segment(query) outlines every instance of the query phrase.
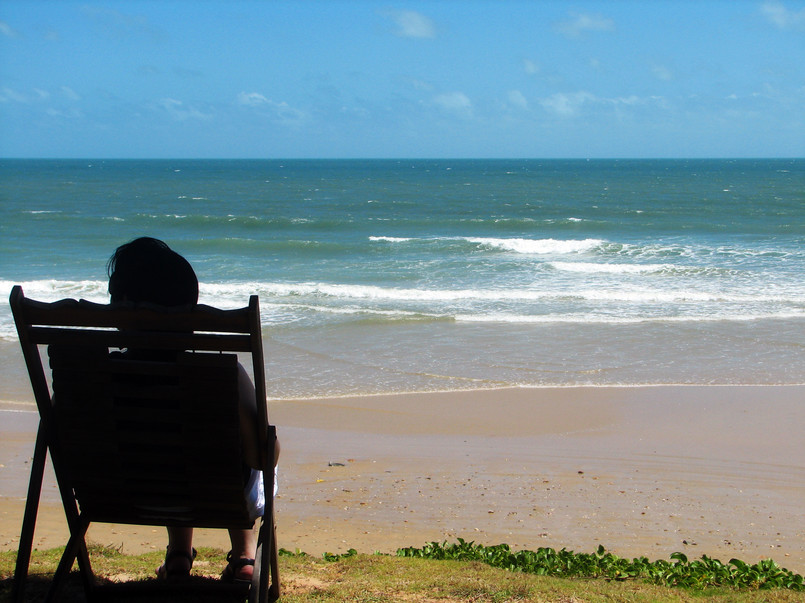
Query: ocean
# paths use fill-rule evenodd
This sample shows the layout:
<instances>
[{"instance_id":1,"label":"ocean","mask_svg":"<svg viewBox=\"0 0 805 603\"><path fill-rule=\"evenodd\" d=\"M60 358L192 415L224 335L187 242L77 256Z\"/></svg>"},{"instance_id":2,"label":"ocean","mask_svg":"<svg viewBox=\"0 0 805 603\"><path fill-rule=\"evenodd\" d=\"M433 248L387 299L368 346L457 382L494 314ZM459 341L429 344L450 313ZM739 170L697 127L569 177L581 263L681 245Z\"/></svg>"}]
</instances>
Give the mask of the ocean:
<instances>
[{"instance_id":1,"label":"ocean","mask_svg":"<svg viewBox=\"0 0 805 603\"><path fill-rule=\"evenodd\" d=\"M223 307L244 306L250 293L260 294L269 396L279 398L524 386L680 384L805 384L805 159L754 160L0 160L0 400L29 399L8 303L11 286L21 283L27 296L48 301L68 297L106 301L106 260L117 246L143 234L161 239L190 260L199 275L202 302Z\"/></svg>"}]
</instances>

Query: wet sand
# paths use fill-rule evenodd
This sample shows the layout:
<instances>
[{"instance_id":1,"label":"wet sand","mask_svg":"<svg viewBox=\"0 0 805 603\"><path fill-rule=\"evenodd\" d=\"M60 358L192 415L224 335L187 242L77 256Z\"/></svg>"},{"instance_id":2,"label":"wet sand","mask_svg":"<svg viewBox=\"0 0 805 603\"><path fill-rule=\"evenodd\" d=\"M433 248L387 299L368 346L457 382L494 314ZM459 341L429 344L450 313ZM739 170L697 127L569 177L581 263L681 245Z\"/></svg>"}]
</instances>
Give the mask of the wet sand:
<instances>
[{"instance_id":1,"label":"wet sand","mask_svg":"<svg viewBox=\"0 0 805 603\"><path fill-rule=\"evenodd\" d=\"M315 554L348 550L392 552L399 547L460 538L486 544L508 543L516 548L554 547L589 553L601 545L618 555L666 559L677 550L695 558L706 555L726 561L734 557L751 562L770 557L797 573L805 573L805 453L801 432L805 422L805 386L649 386L611 387L525 388L304 400L270 401L269 410L281 438L280 491L276 501L279 546ZM37 417L26 404L0 403L0 550L17 547ZM89 539L130 552L165 548L163 528L97 525L90 528ZM46 480L35 542L40 549L65 543L66 527L52 475ZM198 530L196 544L228 547L225 532Z\"/></svg>"}]
</instances>

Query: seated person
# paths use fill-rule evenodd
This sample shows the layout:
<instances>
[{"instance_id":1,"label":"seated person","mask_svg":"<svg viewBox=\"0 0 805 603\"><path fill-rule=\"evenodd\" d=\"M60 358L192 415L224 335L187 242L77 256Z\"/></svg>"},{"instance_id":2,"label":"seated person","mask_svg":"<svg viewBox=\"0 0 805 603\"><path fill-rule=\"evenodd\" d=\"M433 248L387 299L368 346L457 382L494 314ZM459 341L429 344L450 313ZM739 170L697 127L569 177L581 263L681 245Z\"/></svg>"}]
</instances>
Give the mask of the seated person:
<instances>
[{"instance_id":1,"label":"seated person","mask_svg":"<svg viewBox=\"0 0 805 603\"><path fill-rule=\"evenodd\" d=\"M195 272L187 260L157 239L143 237L118 247L108 262L109 290L112 302L147 302L164 306L195 306L198 301L198 282ZM252 520L262 516L264 507L262 472L257 469L260 465L258 447L256 394L254 386L244 368L238 364L239 411L244 471L244 494L248 502ZM167 527L169 543L164 563L156 571L161 578L181 578L189 575L195 555L192 545L193 528ZM222 576L226 581L251 581L257 544L253 530L230 530L231 550L227 557L229 563ZM275 463L279 452L278 443L275 448Z\"/></svg>"}]
</instances>

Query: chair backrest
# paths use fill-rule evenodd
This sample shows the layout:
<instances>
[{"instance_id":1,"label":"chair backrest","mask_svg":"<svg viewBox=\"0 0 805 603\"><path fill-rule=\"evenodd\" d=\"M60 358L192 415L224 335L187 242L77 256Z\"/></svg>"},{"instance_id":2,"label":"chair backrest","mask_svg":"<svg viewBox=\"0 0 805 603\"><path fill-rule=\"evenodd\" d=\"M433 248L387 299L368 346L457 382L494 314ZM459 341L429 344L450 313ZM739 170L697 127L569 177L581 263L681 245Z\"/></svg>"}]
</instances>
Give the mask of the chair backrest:
<instances>
[{"instance_id":1,"label":"chair backrest","mask_svg":"<svg viewBox=\"0 0 805 603\"><path fill-rule=\"evenodd\" d=\"M105 305L73 300L44 303L25 298L21 288L14 287L10 301L60 489L72 490L84 516L93 521L150 525L182 525L204 527L251 527L243 492L244 484L239 436L238 393L238 354L251 353L258 406L258 432L262 438L268 433L258 299L252 295L248 308L222 310L201 305L182 309L122 304ZM49 381L44 365L45 348L51 371ZM258 443L266 451L267 442Z\"/></svg>"}]
</instances>

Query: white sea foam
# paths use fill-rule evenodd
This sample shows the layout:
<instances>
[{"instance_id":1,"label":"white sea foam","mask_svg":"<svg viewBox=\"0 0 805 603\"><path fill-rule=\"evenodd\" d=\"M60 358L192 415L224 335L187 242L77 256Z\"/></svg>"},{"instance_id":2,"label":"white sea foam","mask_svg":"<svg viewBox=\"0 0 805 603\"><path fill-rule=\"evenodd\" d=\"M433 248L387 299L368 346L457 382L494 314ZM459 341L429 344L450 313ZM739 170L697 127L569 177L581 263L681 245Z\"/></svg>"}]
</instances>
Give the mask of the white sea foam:
<instances>
[{"instance_id":1,"label":"white sea foam","mask_svg":"<svg viewBox=\"0 0 805 603\"><path fill-rule=\"evenodd\" d=\"M54 301L65 298L85 299L96 302L104 302L108 300L108 281L82 280L72 281L53 279L45 279L41 280L19 281L0 280L0 296L6 302L13 286L20 285L26 297L32 298L43 301Z\"/></svg>"},{"instance_id":2,"label":"white sea foam","mask_svg":"<svg viewBox=\"0 0 805 603\"><path fill-rule=\"evenodd\" d=\"M600 239L567 240L547 239L507 238L481 237L444 237L422 238L379 236L370 236L368 240L376 242L386 242L401 243L417 241L429 241L433 242L446 241L462 241L475 244L492 250L513 252L523 254L575 254L593 251L607 243Z\"/></svg>"},{"instance_id":3,"label":"white sea foam","mask_svg":"<svg viewBox=\"0 0 805 603\"><path fill-rule=\"evenodd\" d=\"M379 242L384 242L397 243L411 241L411 238L403 237L378 236L370 236L369 239L370 241Z\"/></svg>"},{"instance_id":4,"label":"white sea foam","mask_svg":"<svg viewBox=\"0 0 805 603\"><path fill-rule=\"evenodd\" d=\"M298 324L311 326L327 321L326 316L341 316L349 320L436 320L453 319L459 322L568 323L625 323L651 321L754 320L762 318L787 319L805 319L805 293L795 284L755 288L751 281L740 287L721 289L717 287L695 288L664 279L659 285L651 286L620 281L604 286L580 286L576 281L546 281L518 287L408 288L358 284L311 282L268 282L200 283L200 302L223 308L245 307L251 294L260 296L264 325ZM0 279L0 339L16 339L16 334L7 300L12 286L20 283L27 297L45 301L53 301L67 297L104 303L108 300L107 281L43 279L17 283ZM597 270L599 265L588 265L586 269ZM658 270L663 265L653 265L649 269Z\"/></svg>"},{"instance_id":5,"label":"white sea foam","mask_svg":"<svg viewBox=\"0 0 805 603\"><path fill-rule=\"evenodd\" d=\"M557 270L579 273L631 274L652 273L677 270L679 268L669 264L623 264L601 263L577 262L550 262L547 264Z\"/></svg>"},{"instance_id":6,"label":"white sea foam","mask_svg":"<svg viewBox=\"0 0 805 603\"><path fill-rule=\"evenodd\" d=\"M108 302L107 282L86 280L78 281L68 281L52 279L45 280L19 281L0 280L0 340L15 340L17 335L9 305L9 296L13 285L20 285L26 297L41 301L50 302L66 298L83 299L100 303Z\"/></svg>"},{"instance_id":7,"label":"white sea foam","mask_svg":"<svg viewBox=\"0 0 805 603\"><path fill-rule=\"evenodd\" d=\"M258 294L265 302L277 303L307 300L316 302L362 300L372 301L429 302L474 301L485 302L520 302L568 300L628 302L632 303L712 302L734 304L786 304L799 307L805 313L805 293L795 285L774 287L706 290L689 288L659 287L620 284L606 287L580 287L572 283L562 286L548 282L537 282L533 286L443 289L386 287L378 285L312 282L271 282L245 281L220 283L200 283L200 302L223 307L240 307L246 305L251 294ZM0 300L6 303L13 285L18 284L22 286L26 296L44 301L53 301L64 298L85 299L100 303L108 302L107 281L42 279L30 281L0 280ZM590 265L587 269L596 270L598 265ZM649 270L660 270L657 265ZM612 268L617 273L621 268Z\"/></svg>"},{"instance_id":8,"label":"white sea foam","mask_svg":"<svg viewBox=\"0 0 805 603\"><path fill-rule=\"evenodd\" d=\"M389 301L438 302L462 300L537 299L545 295L538 291L519 290L469 289L425 289L385 287L368 285L313 283L243 283L217 285L201 284L200 289L200 297L210 296L223 303L230 299L242 299L250 293L257 293L267 300L275 298L320 298L334 300L364 300Z\"/></svg>"},{"instance_id":9,"label":"white sea foam","mask_svg":"<svg viewBox=\"0 0 805 603\"><path fill-rule=\"evenodd\" d=\"M608 316L589 313L583 314L561 315L538 315L508 314L502 313L478 315L470 314L459 314L454 317L456 322L479 323L538 324L611 324L668 323L699 323L722 322L743 322L763 320L805 320L805 313L781 312L758 315L737 312L715 316L707 315L664 316Z\"/></svg>"},{"instance_id":10,"label":"white sea foam","mask_svg":"<svg viewBox=\"0 0 805 603\"><path fill-rule=\"evenodd\" d=\"M464 237L466 241L493 248L525 254L569 254L589 252L603 245L605 241L598 239L570 240L543 239L505 238Z\"/></svg>"},{"instance_id":11,"label":"white sea foam","mask_svg":"<svg viewBox=\"0 0 805 603\"><path fill-rule=\"evenodd\" d=\"M561 240L550 238L543 239L480 237L400 237L377 235L368 237L369 241L401 244L406 243L428 243L432 244L456 242L463 242L477 245L479 250L494 252L502 251L525 255L558 255L573 256L592 255L603 259L620 258L621 262L603 261L599 263L576 263L575 267L556 262L552 262L557 269L574 270L578 272L593 271L629 272L654 271L658 270L675 271L702 270L697 268L666 263L657 264L655 260L678 260L682 258L695 262L713 262L717 258L728 258L737 263L759 259L791 258L799 260L803 253L798 249L785 250L779 247L761 248L749 248L731 245L711 246L671 242L659 243L633 243L609 241L595 238ZM652 262L648 264L634 264L635 268L609 268L640 260ZM589 266L600 266L595 270Z\"/></svg>"},{"instance_id":12,"label":"white sea foam","mask_svg":"<svg viewBox=\"0 0 805 603\"><path fill-rule=\"evenodd\" d=\"M762 290L719 290L709 291L686 288L659 288L621 285L614 287L578 288L570 285L562 287L548 283L535 283L532 287L506 288L501 287L441 289L385 287L376 285L302 282L264 282L250 281L229 283L200 283L200 302L215 305L236 307L246 305L249 295L256 294L267 300L294 298L330 299L337 300L443 301L462 300L497 301L516 300L528 301L572 298L585 300L642 302L705 301L736 303L785 303L805 305L805 294L798 288L766 288ZM104 303L108 301L107 282L95 280L71 281L52 279L19 281L0 280L0 296L6 300L13 285L20 284L27 296L49 302L68 297Z\"/></svg>"}]
</instances>

